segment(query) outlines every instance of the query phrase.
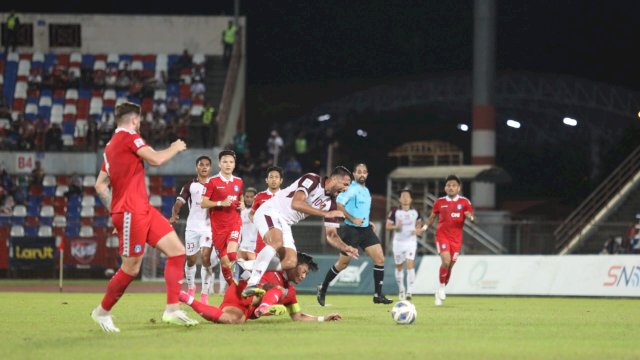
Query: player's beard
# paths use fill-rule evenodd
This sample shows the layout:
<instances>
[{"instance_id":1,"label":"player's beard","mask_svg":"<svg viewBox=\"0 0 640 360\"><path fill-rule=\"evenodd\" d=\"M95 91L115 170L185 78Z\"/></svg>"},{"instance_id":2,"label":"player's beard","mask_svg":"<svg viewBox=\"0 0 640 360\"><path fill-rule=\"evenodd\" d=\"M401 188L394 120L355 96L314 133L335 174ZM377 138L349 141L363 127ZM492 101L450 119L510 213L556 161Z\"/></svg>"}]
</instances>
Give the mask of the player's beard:
<instances>
[{"instance_id":1,"label":"player's beard","mask_svg":"<svg viewBox=\"0 0 640 360\"><path fill-rule=\"evenodd\" d=\"M361 177L358 179L358 183L362 185L365 185L366 181L366 177Z\"/></svg>"}]
</instances>

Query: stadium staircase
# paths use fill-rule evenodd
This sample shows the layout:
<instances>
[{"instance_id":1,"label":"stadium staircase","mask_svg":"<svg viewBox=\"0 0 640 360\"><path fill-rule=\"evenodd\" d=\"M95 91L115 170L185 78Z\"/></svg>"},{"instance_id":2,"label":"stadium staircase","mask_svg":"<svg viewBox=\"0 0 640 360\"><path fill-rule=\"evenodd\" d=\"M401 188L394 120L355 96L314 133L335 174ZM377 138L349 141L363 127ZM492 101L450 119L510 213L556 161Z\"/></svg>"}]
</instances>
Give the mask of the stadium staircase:
<instances>
[{"instance_id":1,"label":"stadium staircase","mask_svg":"<svg viewBox=\"0 0 640 360\"><path fill-rule=\"evenodd\" d=\"M614 235L622 235L619 227L606 226L605 221L609 224L617 222L628 224L635 220L635 216L640 210L640 145L600 184L583 203L578 206L554 232L556 243L556 251L561 255L572 253L596 253L600 251L605 240Z\"/></svg>"}]
</instances>

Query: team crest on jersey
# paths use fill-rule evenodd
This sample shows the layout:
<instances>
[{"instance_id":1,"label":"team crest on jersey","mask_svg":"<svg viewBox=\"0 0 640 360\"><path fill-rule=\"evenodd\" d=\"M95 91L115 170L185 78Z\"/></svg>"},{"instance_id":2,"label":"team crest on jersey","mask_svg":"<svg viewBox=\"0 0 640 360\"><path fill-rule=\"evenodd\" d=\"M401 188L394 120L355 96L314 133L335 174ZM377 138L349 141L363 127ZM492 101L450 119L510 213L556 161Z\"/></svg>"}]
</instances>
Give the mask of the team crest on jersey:
<instances>
[{"instance_id":1,"label":"team crest on jersey","mask_svg":"<svg viewBox=\"0 0 640 360\"><path fill-rule=\"evenodd\" d=\"M441 247L442 249L446 249L446 244L442 244Z\"/></svg>"},{"instance_id":2,"label":"team crest on jersey","mask_svg":"<svg viewBox=\"0 0 640 360\"><path fill-rule=\"evenodd\" d=\"M462 205L460 204L457 205L457 210L461 210L462 209Z\"/></svg>"},{"instance_id":3,"label":"team crest on jersey","mask_svg":"<svg viewBox=\"0 0 640 360\"><path fill-rule=\"evenodd\" d=\"M134 253L140 253L142 250L142 246L140 245L136 245L134 248Z\"/></svg>"},{"instance_id":4,"label":"team crest on jersey","mask_svg":"<svg viewBox=\"0 0 640 360\"><path fill-rule=\"evenodd\" d=\"M233 188L236 193L237 191L238 193L239 189L238 185L234 185L234 188Z\"/></svg>"}]
</instances>

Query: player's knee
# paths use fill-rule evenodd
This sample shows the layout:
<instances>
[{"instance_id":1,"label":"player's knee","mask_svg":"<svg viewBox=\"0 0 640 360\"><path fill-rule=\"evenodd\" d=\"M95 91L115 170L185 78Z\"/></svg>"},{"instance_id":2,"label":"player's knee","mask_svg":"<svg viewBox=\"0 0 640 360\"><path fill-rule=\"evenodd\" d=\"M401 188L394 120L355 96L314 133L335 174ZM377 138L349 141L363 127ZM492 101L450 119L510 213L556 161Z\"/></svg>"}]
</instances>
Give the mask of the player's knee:
<instances>
[{"instance_id":1,"label":"player's knee","mask_svg":"<svg viewBox=\"0 0 640 360\"><path fill-rule=\"evenodd\" d=\"M187 266L191 267L195 265L196 265L196 260L189 257L188 256L186 260Z\"/></svg>"},{"instance_id":2,"label":"player's knee","mask_svg":"<svg viewBox=\"0 0 640 360\"><path fill-rule=\"evenodd\" d=\"M211 267L211 262L210 258L206 257L203 257L202 260L202 264L203 266L209 268L207 267Z\"/></svg>"}]
</instances>

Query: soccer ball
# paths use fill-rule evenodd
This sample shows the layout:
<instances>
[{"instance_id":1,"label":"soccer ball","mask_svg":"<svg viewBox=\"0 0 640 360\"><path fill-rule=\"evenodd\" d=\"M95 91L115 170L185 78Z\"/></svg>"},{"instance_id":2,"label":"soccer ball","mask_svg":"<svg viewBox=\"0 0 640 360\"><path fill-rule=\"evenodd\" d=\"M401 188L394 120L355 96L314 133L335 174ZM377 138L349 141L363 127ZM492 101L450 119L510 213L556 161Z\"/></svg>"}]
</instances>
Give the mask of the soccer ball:
<instances>
[{"instance_id":1,"label":"soccer ball","mask_svg":"<svg viewBox=\"0 0 640 360\"><path fill-rule=\"evenodd\" d=\"M397 324L406 325L411 324L415 321L417 316L417 312L415 306L410 301L403 300L395 303L392 308L391 313L392 317Z\"/></svg>"}]
</instances>

